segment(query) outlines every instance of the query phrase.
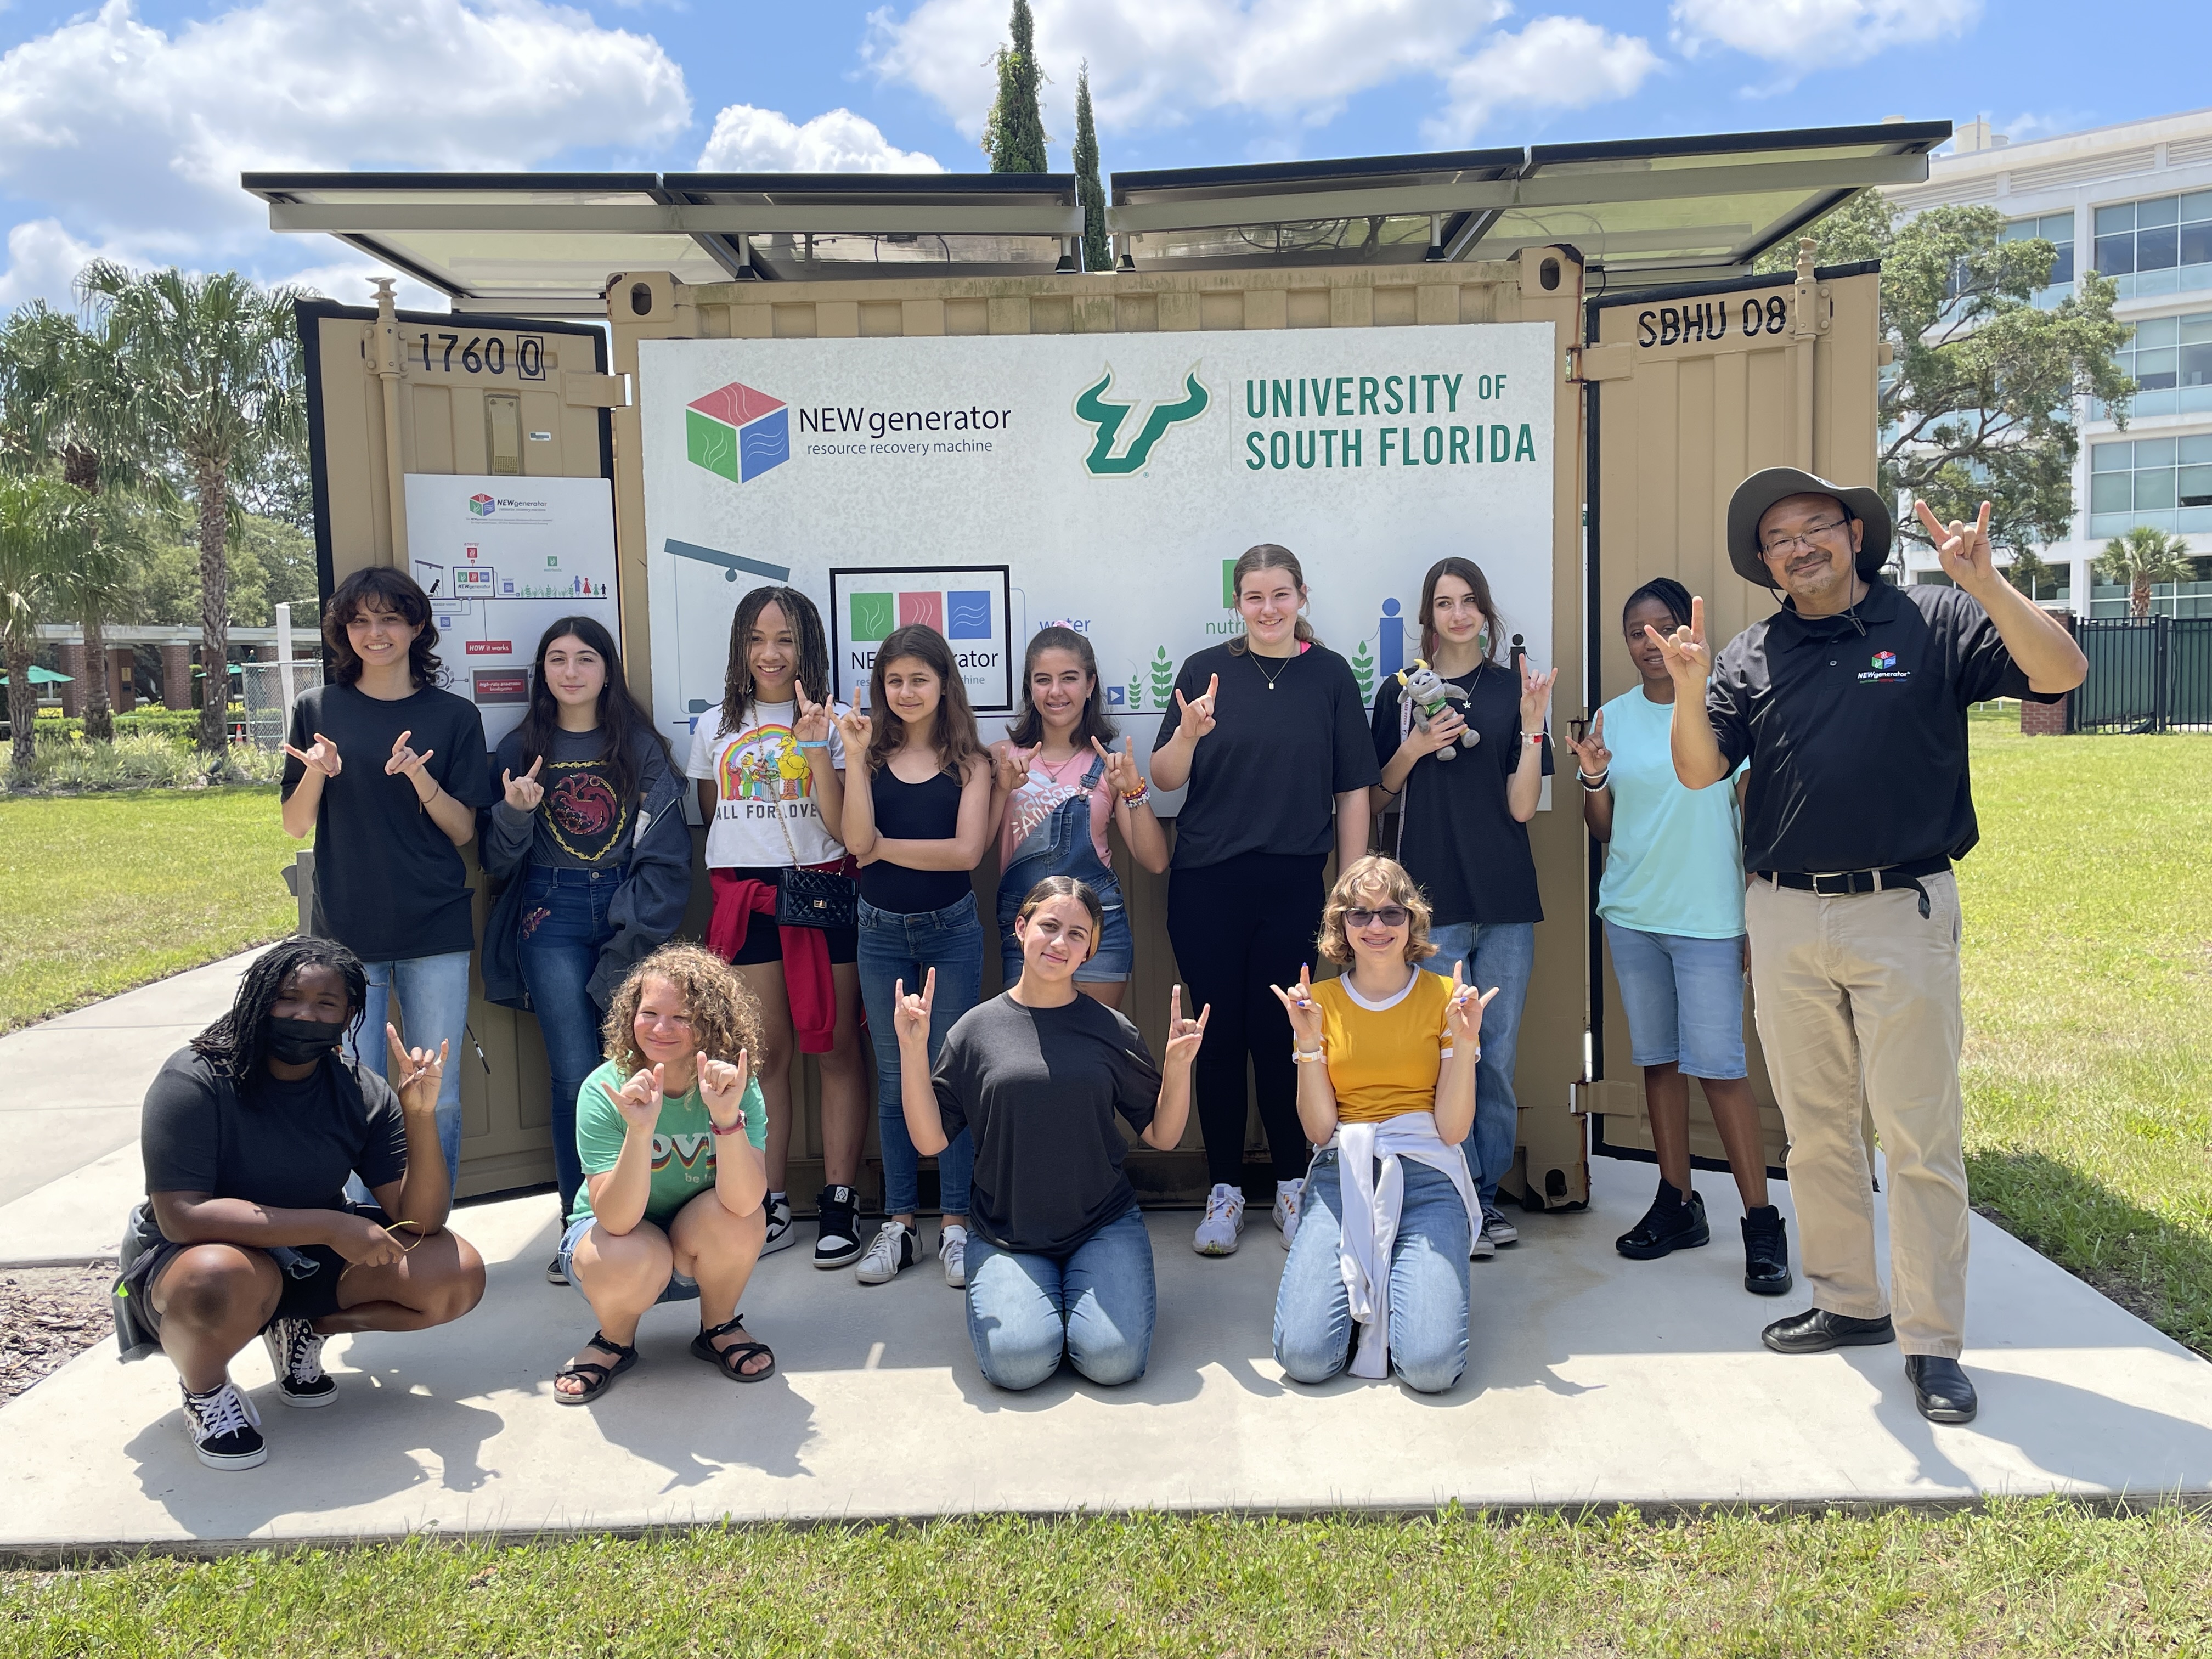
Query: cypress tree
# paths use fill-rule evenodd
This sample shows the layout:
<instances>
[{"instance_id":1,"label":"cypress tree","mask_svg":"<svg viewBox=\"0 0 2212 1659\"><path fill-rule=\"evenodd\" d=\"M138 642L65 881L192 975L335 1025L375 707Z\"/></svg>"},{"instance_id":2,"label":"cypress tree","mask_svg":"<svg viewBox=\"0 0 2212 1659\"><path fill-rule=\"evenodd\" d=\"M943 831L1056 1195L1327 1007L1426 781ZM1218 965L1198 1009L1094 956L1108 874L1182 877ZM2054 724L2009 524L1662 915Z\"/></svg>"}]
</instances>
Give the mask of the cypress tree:
<instances>
[{"instance_id":1,"label":"cypress tree","mask_svg":"<svg viewBox=\"0 0 2212 1659\"><path fill-rule=\"evenodd\" d=\"M1013 0L1010 24L1011 43L997 51L998 92L981 143L994 173L1041 173L1048 170L1046 155L1047 138L1041 114L1042 72L1035 52L1033 17L1028 0Z\"/></svg>"},{"instance_id":2,"label":"cypress tree","mask_svg":"<svg viewBox=\"0 0 2212 1659\"><path fill-rule=\"evenodd\" d=\"M1076 103L1076 135L1072 153L1079 201L1085 211L1083 264L1085 270L1103 271L1112 268L1112 256L1106 226L1106 200L1100 176L1100 160L1091 98L1088 87L1087 60L1079 70Z\"/></svg>"}]
</instances>

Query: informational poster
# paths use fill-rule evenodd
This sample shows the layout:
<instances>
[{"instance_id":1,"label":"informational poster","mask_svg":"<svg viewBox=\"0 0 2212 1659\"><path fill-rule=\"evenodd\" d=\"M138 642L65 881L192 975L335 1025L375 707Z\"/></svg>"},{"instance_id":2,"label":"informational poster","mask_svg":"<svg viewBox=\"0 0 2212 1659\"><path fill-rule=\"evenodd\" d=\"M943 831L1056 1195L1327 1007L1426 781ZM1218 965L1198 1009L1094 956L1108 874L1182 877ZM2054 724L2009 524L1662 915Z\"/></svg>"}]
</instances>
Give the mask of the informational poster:
<instances>
[{"instance_id":1,"label":"informational poster","mask_svg":"<svg viewBox=\"0 0 2212 1659\"><path fill-rule=\"evenodd\" d=\"M405 476L408 538L412 574L430 597L441 660L441 684L477 703L489 747L520 723L529 702L532 665L543 630L562 617L581 615L597 619L619 641L611 485L604 478L411 474Z\"/></svg>"},{"instance_id":2,"label":"informational poster","mask_svg":"<svg viewBox=\"0 0 2212 1659\"><path fill-rule=\"evenodd\" d=\"M1487 574L1505 623L1540 667L1550 659L1556 359L1553 325L1549 325L1054 336L640 342L654 718L674 742L719 702L735 604L754 585L787 582L823 606L841 696L863 686L886 623L929 620L953 647L988 740L1002 734L1029 637L1053 622L1086 635L1097 651L1109 712L1125 720L1143 754L1185 656L1242 633L1227 571L1253 544L1283 544L1304 562L1316 633L1350 662L1365 695L1419 654L1419 603L1425 571L1447 554L1471 557Z\"/></svg>"}]
</instances>

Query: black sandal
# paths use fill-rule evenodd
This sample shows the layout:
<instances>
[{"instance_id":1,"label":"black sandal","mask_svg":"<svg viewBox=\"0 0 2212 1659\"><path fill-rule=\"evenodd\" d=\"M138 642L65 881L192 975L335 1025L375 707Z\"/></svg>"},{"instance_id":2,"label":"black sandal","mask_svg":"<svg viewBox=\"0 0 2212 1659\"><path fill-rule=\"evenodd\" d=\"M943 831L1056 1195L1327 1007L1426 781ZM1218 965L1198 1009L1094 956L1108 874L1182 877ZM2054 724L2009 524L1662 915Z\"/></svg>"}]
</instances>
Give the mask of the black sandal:
<instances>
[{"instance_id":1,"label":"black sandal","mask_svg":"<svg viewBox=\"0 0 2212 1659\"><path fill-rule=\"evenodd\" d=\"M732 1345L726 1349L716 1349L714 1340L733 1330L743 1330L743 1315L738 1315L720 1326L701 1331L690 1346L692 1354L716 1366L728 1379L739 1383L755 1383L772 1375L775 1368L774 1355L767 1345L750 1340ZM744 1362L757 1355L768 1355L769 1364L758 1370L748 1372L741 1369Z\"/></svg>"},{"instance_id":2,"label":"black sandal","mask_svg":"<svg viewBox=\"0 0 2212 1659\"><path fill-rule=\"evenodd\" d=\"M583 1405L603 1395L614 1379L636 1364L639 1357L635 1346L616 1344L597 1330L586 1346L601 1348L617 1356L616 1363L611 1366L591 1361L574 1361L556 1373L554 1395L558 1402L566 1405ZM572 1393L558 1389L557 1382L570 1376L583 1378L586 1385L582 1390Z\"/></svg>"}]
</instances>

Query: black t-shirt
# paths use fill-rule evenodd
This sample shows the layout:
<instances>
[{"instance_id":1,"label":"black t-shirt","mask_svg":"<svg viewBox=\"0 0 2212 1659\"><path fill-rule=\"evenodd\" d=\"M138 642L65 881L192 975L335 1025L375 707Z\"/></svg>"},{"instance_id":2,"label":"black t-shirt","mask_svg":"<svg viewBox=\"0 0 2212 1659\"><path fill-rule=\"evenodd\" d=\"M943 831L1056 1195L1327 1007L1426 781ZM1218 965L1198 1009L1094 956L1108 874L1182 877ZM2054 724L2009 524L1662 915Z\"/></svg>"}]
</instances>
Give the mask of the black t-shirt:
<instances>
[{"instance_id":1,"label":"black t-shirt","mask_svg":"<svg viewBox=\"0 0 2212 1659\"><path fill-rule=\"evenodd\" d=\"M1520 690L1514 670L1485 662L1472 674L1448 681L1469 692L1466 704L1455 704L1480 740L1473 749L1456 748L1449 763L1433 754L1416 761L1395 805L1402 818L1396 857L1425 892L1437 925L1536 923L1543 917L1527 825L1511 817L1507 786L1519 763L1523 732L1520 715ZM1387 764L1401 745L1401 686L1390 676L1378 688L1370 728L1378 766ZM1541 744L1541 774L1553 775L1555 758L1547 736Z\"/></svg>"},{"instance_id":2,"label":"black t-shirt","mask_svg":"<svg viewBox=\"0 0 2212 1659\"><path fill-rule=\"evenodd\" d=\"M403 1110L390 1085L373 1070L336 1055L324 1060L314 1074L297 1083L280 1081L264 1072L240 1088L217 1076L207 1060L188 1047L169 1057L149 1087L142 1109L141 1150L148 1192L198 1192L282 1208L341 1210L347 1176L356 1171L370 1190L402 1177L407 1165Z\"/></svg>"},{"instance_id":3,"label":"black t-shirt","mask_svg":"<svg viewBox=\"0 0 2212 1659\"><path fill-rule=\"evenodd\" d=\"M948 1034L932 1079L947 1136L973 1128L975 1156L969 1218L983 1237L1003 1249L1065 1256L1135 1205L1135 1195L1122 1170L1126 1145L1114 1121L1116 1115L1141 1132L1154 1116L1161 1078L1140 1034L1126 1017L1085 995L1056 1008L1030 1008L1002 994L963 1014Z\"/></svg>"},{"instance_id":4,"label":"black t-shirt","mask_svg":"<svg viewBox=\"0 0 2212 1659\"><path fill-rule=\"evenodd\" d=\"M427 686L397 702L372 699L351 686L326 685L303 692L293 706L289 742L304 752L321 732L337 744L342 770L325 781L317 816L315 884L322 916L330 933L366 961L380 962L469 951L474 943L471 896L459 851L428 813L408 777L385 772L396 738L407 732L410 748L432 754L425 767L450 796L473 810L501 798L494 786L480 719L474 704L442 690ZM287 757L282 792L288 799L305 774L302 763Z\"/></svg>"},{"instance_id":5,"label":"black t-shirt","mask_svg":"<svg viewBox=\"0 0 2212 1659\"><path fill-rule=\"evenodd\" d=\"M1202 650L1184 661L1175 684L1188 700L1203 696L1212 676L1219 676L1213 730L1196 742L1187 796L1178 817L1173 864L1178 871L1208 866L1247 854L1322 857L1334 848L1334 796L1372 786L1377 780L1358 684L1345 659L1317 645L1290 659L1259 658L1223 645ZM1181 722L1182 708L1170 705L1152 744L1155 753L1173 740Z\"/></svg>"},{"instance_id":6,"label":"black t-shirt","mask_svg":"<svg viewBox=\"0 0 2212 1659\"><path fill-rule=\"evenodd\" d=\"M1803 620L1787 606L1741 632L1720 652L1706 701L1710 722L1730 771L1747 756L1751 763L1745 819L1745 867L1752 871L1835 873L1966 854L1979 839L1969 781L1966 712L1969 704L2000 696L2057 701L2031 690L1984 609L1962 589L1935 585L1898 588L1876 580L1852 614Z\"/></svg>"},{"instance_id":7,"label":"black t-shirt","mask_svg":"<svg viewBox=\"0 0 2212 1659\"><path fill-rule=\"evenodd\" d=\"M617 776L604 730L553 732L537 776L544 793L536 811L526 813L506 805L503 788L490 814L490 836L510 859L526 852L529 862L540 867L600 869L623 866L629 860L639 799L650 797L668 776L668 759L658 741L634 744L639 767L637 793L626 799L617 793ZM502 740L489 774L495 781L502 772L525 775L520 728Z\"/></svg>"}]
</instances>

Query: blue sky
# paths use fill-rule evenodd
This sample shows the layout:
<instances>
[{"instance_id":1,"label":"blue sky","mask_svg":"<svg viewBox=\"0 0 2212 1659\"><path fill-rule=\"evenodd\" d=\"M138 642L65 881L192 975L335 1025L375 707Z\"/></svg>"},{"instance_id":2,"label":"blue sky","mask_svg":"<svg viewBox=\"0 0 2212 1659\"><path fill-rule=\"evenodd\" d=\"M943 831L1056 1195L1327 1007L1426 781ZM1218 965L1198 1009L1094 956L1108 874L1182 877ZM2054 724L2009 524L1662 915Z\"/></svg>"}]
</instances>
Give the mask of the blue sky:
<instances>
[{"instance_id":1,"label":"blue sky","mask_svg":"<svg viewBox=\"0 0 2212 1659\"><path fill-rule=\"evenodd\" d=\"M991 93L986 59L1004 30L1007 0L894 0L884 5L514 0L249 0L231 3L110 1L92 9L20 0L0 11L1 306L66 295L70 275L91 254L306 280L353 298L364 263L326 238L273 238L234 179L249 167L981 168L975 137ZM2145 0L2106 27L2050 0L1717 0L1513 6L1494 0L1036 0L1054 167L1065 167L1078 60L1090 60L1107 170L1430 149L1985 114L2016 140L2195 107L2205 102L2203 6Z\"/></svg>"}]
</instances>

